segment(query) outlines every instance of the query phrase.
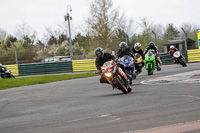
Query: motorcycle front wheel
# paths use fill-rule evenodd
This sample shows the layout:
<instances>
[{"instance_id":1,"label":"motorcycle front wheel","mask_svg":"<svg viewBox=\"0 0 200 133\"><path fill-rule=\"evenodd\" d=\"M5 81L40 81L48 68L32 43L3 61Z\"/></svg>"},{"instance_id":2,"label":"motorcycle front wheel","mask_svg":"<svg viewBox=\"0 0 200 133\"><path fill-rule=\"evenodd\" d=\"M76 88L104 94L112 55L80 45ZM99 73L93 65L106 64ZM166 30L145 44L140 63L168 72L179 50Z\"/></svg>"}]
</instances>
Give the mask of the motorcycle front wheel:
<instances>
[{"instance_id":1,"label":"motorcycle front wheel","mask_svg":"<svg viewBox=\"0 0 200 133\"><path fill-rule=\"evenodd\" d=\"M115 78L113 79L115 86L116 84L117 88L121 90L124 94L127 94L128 92L127 88L125 87L123 83L118 79L120 78Z\"/></svg>"},{"instance_id":2,"label":"motorcycle front wheel","mask_svg":"<svg viewBox=\"0 0 200 133\"><path fill-rule=\"evenodd\" d=\"M181 57L180 61L179 61L182 66L185 67L188 65L186 64L184 59L182 58Z\"/></svg>"},{"instance_id":3,"label":"motorcycle front wheel","mask_svg":"<svg viewBox=\"0 0 200 133\"><path fill-rule=\"evenodd\" d=\"M147 68L148 75L151 75L151 64L148 64L148 70Z\"/></svg>"}]
</instances>

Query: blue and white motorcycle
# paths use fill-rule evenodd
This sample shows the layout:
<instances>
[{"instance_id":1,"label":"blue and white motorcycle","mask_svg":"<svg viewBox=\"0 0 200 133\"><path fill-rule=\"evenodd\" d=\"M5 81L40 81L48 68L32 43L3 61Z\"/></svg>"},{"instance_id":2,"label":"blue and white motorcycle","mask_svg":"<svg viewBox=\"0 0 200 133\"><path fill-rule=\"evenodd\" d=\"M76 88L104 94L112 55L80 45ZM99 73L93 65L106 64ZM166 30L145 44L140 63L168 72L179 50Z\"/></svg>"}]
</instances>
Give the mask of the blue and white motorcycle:
<instances>
[{"instance_id":1,"label":"blue and white motorcycle","mask_svg":"<svg viewBox=\"0 0 200 133\"><path fill-rule=\"evenodd\" d=\"M123 56L123 57L119 59L121 68L124 67L125 71L131 76L130 83L131 84L132 84L132 80L135 79L136 79L136 74L134 68L135 70L135 64L133 58L127 55Z\"/></svg>"}]
</instances>

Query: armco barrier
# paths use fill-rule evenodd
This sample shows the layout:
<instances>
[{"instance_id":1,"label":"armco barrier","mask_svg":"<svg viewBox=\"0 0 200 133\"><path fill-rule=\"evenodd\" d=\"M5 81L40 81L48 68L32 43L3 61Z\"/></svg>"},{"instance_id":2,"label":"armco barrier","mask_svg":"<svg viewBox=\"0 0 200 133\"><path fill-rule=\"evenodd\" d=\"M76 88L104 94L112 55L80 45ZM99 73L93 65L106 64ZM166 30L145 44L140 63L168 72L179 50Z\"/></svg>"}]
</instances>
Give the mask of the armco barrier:
<instances>
[{"instance_id":1,"label":"armco barrier","mask_svg":"<svg viewBox=\"0 0 200 133\"><path fill-rule=\"evenodd\" d=\"M96 67L95 63L95 59L86 59L84 60L75 60L68 62L63 62L45 63L38 63L28 64L10 65L5 65L5 67L9 68L15 77L16 76L32 75L41 74L60 73L70 72L89 71L93 71L97 70ZM196 62L200 61L200 50L190 50L186 51L181 51L181 52L186 59L186 62ZM173 64L173 61L169 54L170 53L161 53L160 56L162 57L162 61L163 65L172 64Z\"/></svg>"},{"instance_id":2,"label":"armco barrier","mask_svg":"<svg viewBox=\"0 0 200 133\"><path fill-rule=\"evenodd\" d=\"M18 69L18 65L17 64L13 65L5 65L3 66L11 70L11 72L14 76L18 76L19 74Z\"/></svg>"},{"instance_id":3,"label":"armco barrier","mask_svg":"<svg viewBox=\"0 0 200 133\"><path fill-rule=\"evenodd\" d=\"M194 50L189 50L187 51L188 57L188 62L199 62L200 60L200 50L198 49Z\"/></svg>"},{"instance_id":4,"label":"armco barrier","mask_svg":"<svg viewBox=\"0 0 200 133\"><path fill-rule=\"evenodd\" d=\"M95 63L95 59L86 59L84 60L73 60L72 63L73 68L73 72L84 71L92 71L97 70L96 67Z\"/></svg>"},{"instance_id":5,"label":"armco barrier","mask_svg":"<svg viewBox=\"0 0 200 133\"><path fill-rule=\"evenodd\" d=\"M162 64L164 65L173 64L173 60L169 54L170 53L163 53L159 55L162 57ZM186 62L188 62L188 58L187 51L181 51L181 52L185 58L186 60Z\"/></svg>"},{"instance_id":6,"label":"armco barrier","mask_svg":"<svg viewBox=\"0 0 200 133\"><path fill-rule=\"evenodd\" d=\"M170 53L164 53L160 54L160 55L162 59L160 60L162 60L162 64L165 65L169 64L173 64L173 60L169 54Z\"/></svg>"},{"instance_id":7,"label":"armco barrier","mask_svg":"<svg viewBox=\"0 0 200 133\"><path fill-rule=\"evenodd\" d=\"M19 75L21 76L28 75L45 74L56 73L73 72L72 67L72 62L70 61L68 62L61 62L45 63L41 63L25 64L20 64L18 65L19 69Z\"/></svg>"}]
</instances>

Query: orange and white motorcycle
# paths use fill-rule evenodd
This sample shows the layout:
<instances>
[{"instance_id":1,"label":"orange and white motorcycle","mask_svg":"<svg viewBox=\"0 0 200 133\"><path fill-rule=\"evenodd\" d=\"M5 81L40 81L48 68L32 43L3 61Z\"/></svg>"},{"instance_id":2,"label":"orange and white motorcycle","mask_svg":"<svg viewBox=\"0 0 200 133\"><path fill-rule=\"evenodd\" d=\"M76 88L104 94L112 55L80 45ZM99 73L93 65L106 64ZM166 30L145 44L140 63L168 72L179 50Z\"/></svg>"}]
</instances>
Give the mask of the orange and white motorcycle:
<instances>
[{"instance_id":1,"label":"orange and white motorcycle","mask_svg":"<svg viewBox=\"0 0 200 133\"><path fill-rule=\"evenodd\" d=\"M132 91L131 87L128 82L128 78L127 77L121 68L116 65L117 64L112 62L114 61L109 61L105 62L102 68L102 73L101 71L102 76L106 78L106 79L109 83L110 84L111 84L113 88L116 88L120 90L125 94L126 94Z\"/></svg>"}]
</instances>

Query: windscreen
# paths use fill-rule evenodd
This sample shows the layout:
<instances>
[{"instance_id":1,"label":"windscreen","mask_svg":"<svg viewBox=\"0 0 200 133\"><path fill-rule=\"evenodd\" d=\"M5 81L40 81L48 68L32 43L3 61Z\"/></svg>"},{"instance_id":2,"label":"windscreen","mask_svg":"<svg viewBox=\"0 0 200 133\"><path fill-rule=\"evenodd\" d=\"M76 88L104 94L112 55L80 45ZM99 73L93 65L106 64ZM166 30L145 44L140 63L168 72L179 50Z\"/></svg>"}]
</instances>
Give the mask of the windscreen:
<instances>
[{"instance_id":1,"label":"windscreen","mask_svg":"<svg viewBox=\"0 0 200 133\"><path fill-rule=\"evenodd\" d=\"M150 50L147 54L148 56L152 56L153 54L152 50L151 52Z\"/></svg>"},{"instance_id":2,"label":"windscreen","mask_svg":"<svg viewBox=\"0 0 200 133\"><path fill-rule=\"evenodd\" d=\"M105 69L109 67L110 65L110 61L108 61L103 64L103 69Z\"/></svg>"}]
</instances>

